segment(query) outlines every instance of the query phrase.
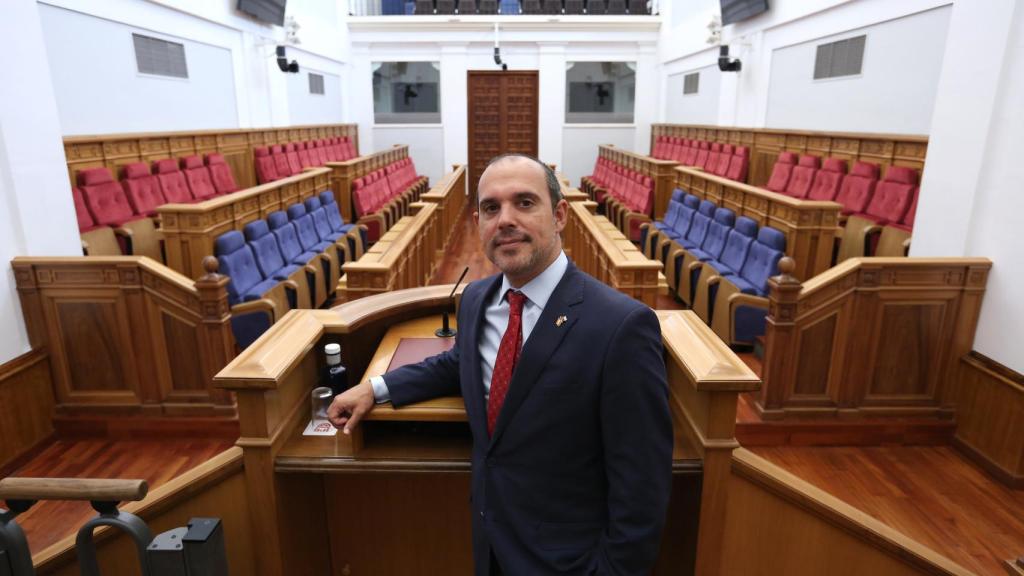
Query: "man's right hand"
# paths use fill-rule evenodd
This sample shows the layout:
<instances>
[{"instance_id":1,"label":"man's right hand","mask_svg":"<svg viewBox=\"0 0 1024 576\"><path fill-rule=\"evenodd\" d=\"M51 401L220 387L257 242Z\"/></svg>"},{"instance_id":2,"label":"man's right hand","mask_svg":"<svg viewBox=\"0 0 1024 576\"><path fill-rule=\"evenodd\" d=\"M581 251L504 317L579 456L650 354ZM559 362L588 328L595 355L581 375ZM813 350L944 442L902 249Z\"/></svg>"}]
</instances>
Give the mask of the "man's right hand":
<instances>
[{"instance_id":1,"label":"man's right hand","mask_svg":"<svg viewBox=\"0 0 1024 576\"><path fill-rule=\"evenodd\" d=\"M337 428L342 429L345 434L349 434L358 424L365 414L372 410L375 404L375 400L372 386L368 380L335 397L328 409L328 420Z\"/></svg>"}]
</instances>

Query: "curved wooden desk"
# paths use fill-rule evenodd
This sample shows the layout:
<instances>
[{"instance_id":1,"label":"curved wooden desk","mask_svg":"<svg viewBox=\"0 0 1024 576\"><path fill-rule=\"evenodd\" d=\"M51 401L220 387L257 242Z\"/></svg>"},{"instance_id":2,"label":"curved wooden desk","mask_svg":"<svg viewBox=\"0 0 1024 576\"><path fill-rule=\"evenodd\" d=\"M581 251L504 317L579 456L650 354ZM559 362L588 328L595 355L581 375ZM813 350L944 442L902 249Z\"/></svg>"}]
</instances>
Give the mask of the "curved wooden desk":
<instances>
[{"instance_id":1,"label":"curved wooden desk","mask_svg":"<svg viewBox=\"0 0 1024 576\"><path fill-rule=\"evenodd\" d=\"M472 570L469 496L471 439L459 399L441 399L397 410L379 407L354 436L302 437L309 415L309 391L317 384L324 343L338 342L349 374L372 374L387 366L399 338L431 334L446 306L450 285L396 291L365 298L328 310L293 310L223 370L214 380L237 394L246 480L259 574L470 574ZM733 432L737 392L758 388L759 380L692 312L661 312L676 441L673 491L657 574L692 574L703 556L717 558L724 521L724 502L731 450L736 447Z\"/></svg>"}]
</instances>

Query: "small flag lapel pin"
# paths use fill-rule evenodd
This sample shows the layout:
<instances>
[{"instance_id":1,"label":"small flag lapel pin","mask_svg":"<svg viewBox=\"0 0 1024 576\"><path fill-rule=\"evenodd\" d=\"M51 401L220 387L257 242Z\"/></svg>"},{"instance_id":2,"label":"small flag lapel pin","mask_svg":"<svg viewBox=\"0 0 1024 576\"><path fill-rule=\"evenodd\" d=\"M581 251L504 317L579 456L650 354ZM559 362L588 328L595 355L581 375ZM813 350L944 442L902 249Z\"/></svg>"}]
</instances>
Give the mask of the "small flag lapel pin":
<instances>
[{"instance_id":1,"label":"small flag lapel pin","mask_svg":"<svg viewBox=\"0 0 1024 576\"><path fill-rule=\"evenodd\" d=\"M565 315L561 315L556 319L555 323L556 327L560 327L567 321L567 317Z\"/></svg>"}]
</instances>

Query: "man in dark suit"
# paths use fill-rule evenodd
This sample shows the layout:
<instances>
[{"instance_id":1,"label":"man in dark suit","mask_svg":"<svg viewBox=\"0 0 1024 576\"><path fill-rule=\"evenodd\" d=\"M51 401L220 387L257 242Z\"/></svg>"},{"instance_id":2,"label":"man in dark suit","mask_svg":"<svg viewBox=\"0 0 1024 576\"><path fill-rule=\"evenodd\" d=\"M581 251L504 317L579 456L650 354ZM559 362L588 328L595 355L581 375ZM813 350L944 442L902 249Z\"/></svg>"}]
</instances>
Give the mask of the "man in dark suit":
<instances>
[{"instance_id":1,"label":"man in dark suit","mask_svg":"<svg viewBox=\"0 0 1024 576\"><path fill-rule=\"evenodd\" d=\"M503 273L469 284L461 297L457 341L450 351L376 377L336 397L329 411L330 420L347 434L376 403L389 400L398 406L446 395L462 394L473 436L472 469L473 552L476 575L608 574L648 574L657 554L670 492L672 435L659 322L652 310L576 269L562 251L560 235L569 211L553 172L538 160L522 155L504 155L493 160L479 180L476 220L486 255Z\"/></svg>"}]
</instances>

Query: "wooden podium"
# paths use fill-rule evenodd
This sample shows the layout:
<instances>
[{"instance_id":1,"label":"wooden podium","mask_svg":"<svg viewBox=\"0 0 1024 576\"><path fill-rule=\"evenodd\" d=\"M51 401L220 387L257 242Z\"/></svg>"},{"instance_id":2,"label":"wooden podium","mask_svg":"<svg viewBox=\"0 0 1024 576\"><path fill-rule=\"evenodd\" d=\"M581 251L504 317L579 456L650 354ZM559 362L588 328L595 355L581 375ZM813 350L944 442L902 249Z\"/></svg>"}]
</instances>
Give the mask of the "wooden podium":
<instances>
[{"instance_id":1,"label":"wooden podium","mask_svg":"<svg viewBox=\"0 0 1024 576\"><path fill-rule=\"evenodd\" d=\"M430 338L440 323L440 313L449 305L450 285L395 291L358 300L331 310L293 310L216 376L217 384L237 393L245 473L259 574L375 574L471 574L470 456L471 438L461 398L443 398L399 409L378 405L352 436L302 436L310 415L310 392L318 383L325 343L338 342L351 378L385 372L403 338ZM661 312L675 433L673 492L656 574L711 574L701 569L701 557L717 559L724 522L724 500L732 448L736 394L759 387L759 379L691 312Z\"/></svg>"}]
</instances>

